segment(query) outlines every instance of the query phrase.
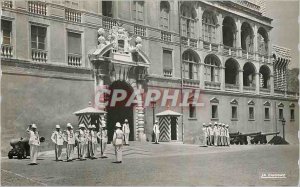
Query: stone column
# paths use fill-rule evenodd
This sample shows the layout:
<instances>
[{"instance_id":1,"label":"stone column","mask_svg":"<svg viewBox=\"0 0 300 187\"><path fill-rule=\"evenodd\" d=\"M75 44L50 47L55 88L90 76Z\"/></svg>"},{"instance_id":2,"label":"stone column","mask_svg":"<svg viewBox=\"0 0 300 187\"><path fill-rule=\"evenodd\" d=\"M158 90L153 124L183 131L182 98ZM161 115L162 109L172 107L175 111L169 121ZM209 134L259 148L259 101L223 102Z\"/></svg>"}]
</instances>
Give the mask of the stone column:
<instances>
[{"instance_id":1,"label":"stone column","mask_svg":"<svg viewBox=\"0 0 300 187\"><path fill-rule=\"evenodd\" d=\"M197 22L198 33L197 31L198 34L197 39L199 39L199 43L197 44L199 44L198 48L203 49L203 37L202 18L203 12L202 7L199 6L198 11L198 16L199 20Z\"/></svg>"},{"instance_id":2,"label":"stone column","mask_svg":"<svg viewBox=\"0 0 300 187\"><path fill-rule=\"evenodd\" d=\"M236 56L241 56L241 24L239 18L236 22L237 31L236 32L236 43L237 53L238 55Z\"/></svg>"},{"instance_id":3,"label":"stone column","mask_svg":"<svg viewBox=\"0 0 300 187\"><path fill-rule=\"evenodd\" d=\"M274 95L274 76L272 75L270 75L270 82L269 80L270 84L270 91L271 95Z\"/></svg>"},{"instance_id":4,"label":"stone column","mask_svg":"<svg viewBox=\"0 0 300 187\"><path fill-rule=\"evenodd\" d=\"M252 27L254 36L253 40L254 48L253 52L254 54L254 60L257 60L258 46L257 47L258 42L257 39L258 35L257 30L258 32L257 25L255 25Z\"/></svg>"},{"instance_id":5,"label":"stone column","mask_svg":"<svg viewBox=\"0 0 300 187\"><path fill-rule=\"evenodd\" d=\"M225 68L226 67L222 66L220 68L220 77L221 81L220 79L221 85L221 90L223 90L224 92L225 88Z\"/></svg>"},{"instance_id":6,"label":"stone column","mask_svg":"<svg viewBox=\"0 0 300 187\"><path fill-rule=\"evenodd\" d=\"M255 72L255 80L256 84L255 82L256 86L255 92L258 96L259 95L260 85L260 76L258 75L260 75L258 71L256 74Z\"/></svg>"},{"instance_id":7,"label":"stone column","mask_svg":"<svg viewBox=\"0 0 300 187\"><path fill-rule=\"evenodd\" d=\"M138 140L141 142L146 142L146 136L144 132L144 111L143 102L141 97L137 97L138 101L136 108L137 106L137 110L138 126L137 134L138 132ZM141 90L142 89L142 85L140 84L136 85L138 86L138 90Z\"/></svg>"},{"instance_id":8,"label":"stone column","mask_svg":"<svg viewBox=\"0 0 300 187\"><path fill-rule=\"evenodd\" d=\"M200 63L200 89L204 89L205 87L205 80L204 71L205 65L204 67L205 63Z\"/></svg>"},{"instance_id":9,"label":"stone column","mask_svg":"<svg viewBox=\"0 0 300 187\"><path fill-rule=\"evenodd\" d=\"M216 39L217 39L216 43L219 44L219 52L221 52L223 48L223 33L222 26L224 18L223 18L222 14L219 14L217 18L218 23L217 24L216 31L217 35Z\"/></svg>"},{"instance_id":10,"label":"stone column","mask_svg":"<svg viewBox=\"0 0 300 187\"><path fill-rule=\"evenodd\" d=\"M239 70L239 76L238 74L239 77L239 81L238 79L239 85L239 91L242 92L243 92L243 70Z\"/></svg>"}]
</instances>

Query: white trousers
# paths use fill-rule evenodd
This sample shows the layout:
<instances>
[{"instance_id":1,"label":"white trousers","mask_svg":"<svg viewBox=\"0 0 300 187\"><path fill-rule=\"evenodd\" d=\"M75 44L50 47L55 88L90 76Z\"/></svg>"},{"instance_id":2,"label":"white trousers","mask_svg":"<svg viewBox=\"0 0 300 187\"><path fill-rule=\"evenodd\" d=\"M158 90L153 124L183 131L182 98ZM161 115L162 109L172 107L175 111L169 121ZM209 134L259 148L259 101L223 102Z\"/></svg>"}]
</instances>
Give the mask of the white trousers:
<instances>
[{"instance_id":1,"label":"white trousers","mask_svg":"<svg viewBox=\"0 0 300 187\"><path fill-rule=\"evenodd\" d=\"M159 133L155 133L155 143L158 143L159 139Z\"/></svg>"},{"instance_id":2,"label":"white trousers","mask_svg":"<svg viewBox=\"0 0 300 187\"><path fill-rule=\"evenodd\" d=\"M85 148L86 150L85 146L86 148L86 143L79 143L78 145L79 153L79 157L82 158L85 156Z\"/></svg>"},{"instance_id":3,"label":"white trousers","mask_svg":"<svg viewBox=\"0 0 300 187\"><path fill-rule=\"evenodd\" d=\"M122 161L122 145L115 145L115 149L116 161Z\"/></svg>"},{"instance_id":4,"label":"white trousers","mask_svg":"<svg viewBox=\"0 0 300 187\"><path fill-rule=\"evenodd\" d=\"M127 144L128 146L129 142L129 133L124 133L125 144Z\"/></svg>"},{"instance_id":5,"label":"white trousers","mask_svg":"<svg viewBox=\"0 0 300 187\"><path fill-rule=\"evenodd\" d=\"M67 156L67 160L72 160L74 157L74 144L67 144L67 150L66 148Z\"/></svg>"},{"instance_id":6,"label":"white trousers","mask_svg":"<svg viewBox=\"0 0 300 187\"><path fill-rule=\"evenodd\" d=\"M56 150L55 151L57 155L57 159L60 160L61 160L62 151L63 145L56 145L55 148Z\"/></svg>"},{"instance_id":7,"label":"white trousers","mask_svg":"<svg viewBox=\"0 0 300 187\"><path fill-rule=\"evenodd\" d=\"M37 162L38 152L38 146L36 145L32 145L31 143L30 148L30 153L31 163L36 163Z\"/></svg>"},{"instance_id":8,"label":"white trousers","mask_svg":"<svg viewBox=\"0 0 300 187\"><path fill-rule=\"evenodd\" d=\"M88 142L90 143L88 144L89 146L90 157L95 157L96 153L96 149L97 143Z\"/></svg>"},{"instance_id":9,"label":"white trousers","mask_svg":"<svg viewBox=\"0 0 300 187\"><path fill-rule=\"evenodd\" d=\"M102 148L101 156L106 156L105 152L106 150L107 145L107 141L105 141L101 140L101 144Z\"/></svg>"}]
</instances>

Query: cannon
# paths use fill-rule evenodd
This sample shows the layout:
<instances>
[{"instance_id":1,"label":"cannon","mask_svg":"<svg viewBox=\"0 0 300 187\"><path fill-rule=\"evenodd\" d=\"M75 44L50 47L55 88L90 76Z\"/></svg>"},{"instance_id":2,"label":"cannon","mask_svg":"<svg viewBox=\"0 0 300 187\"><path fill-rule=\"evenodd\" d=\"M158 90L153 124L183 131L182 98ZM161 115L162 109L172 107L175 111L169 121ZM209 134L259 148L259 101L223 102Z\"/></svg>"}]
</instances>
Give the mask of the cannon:
<instances>
[{"instance_id":1,"label":"cannon","mask_svg":"<svg viewBox=\"0 0 300 187\"><path fill-rule=\"evenodd\" d=\"M265 138L269 135L276 135L280 133L281 132L273 132L269 133L263 133L256 135L249 136L251 137L250 143L252 144L256 144L260 143L261 144L266 144L267 142L267 138Z\"/></svg>"},{"instance_id":2,"label":"cannon","mask_svg":"<svg viewBox=\"0 0 300 187\"><path fill-rule=\"evenodd\" d=\"M229 133L230 137L230 144L243 145L247 145L248 143L247 136L253 136L261 134L261 132L251 133L244 134L239 132L235 132L237 133Z\"/></svg>"},{"instance_id":3,"label":"cannon","mask_svg":"<svg viewBox=\"0 0 300 187\"><path fill-rule=\"evenodd\" d=\"M24 159L28 156L30 156L30 149L29 140L30 139L21 137L22 138L16 139L12 139L10 142L10 146L11 144L12 148L8 153L8 158L11 159L15 156L17 156L18 159ZM45 140L45 138L44 137L40 137L40 142L44 142Z\"/></svg>"}]
</instances>

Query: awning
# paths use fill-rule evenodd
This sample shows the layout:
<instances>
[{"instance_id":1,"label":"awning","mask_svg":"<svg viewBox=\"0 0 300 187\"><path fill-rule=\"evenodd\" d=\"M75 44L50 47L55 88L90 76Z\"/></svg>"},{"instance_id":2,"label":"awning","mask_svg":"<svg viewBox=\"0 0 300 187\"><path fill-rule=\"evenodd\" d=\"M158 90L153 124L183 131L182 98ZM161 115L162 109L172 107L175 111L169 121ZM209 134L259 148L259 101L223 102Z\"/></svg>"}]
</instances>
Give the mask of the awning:
<instances>
[{"instance_id":1,"label":"awning","mask_svg":"<svg viewBox=\"0 0 300 187\"><path fill-rule=\"evenodd\" d=\"M159 117L160 116L182 116L182 114L180 113L175 112L171 110L166 110L162 112L161 112L155 115Z\"/></svg>"}]
</instances>

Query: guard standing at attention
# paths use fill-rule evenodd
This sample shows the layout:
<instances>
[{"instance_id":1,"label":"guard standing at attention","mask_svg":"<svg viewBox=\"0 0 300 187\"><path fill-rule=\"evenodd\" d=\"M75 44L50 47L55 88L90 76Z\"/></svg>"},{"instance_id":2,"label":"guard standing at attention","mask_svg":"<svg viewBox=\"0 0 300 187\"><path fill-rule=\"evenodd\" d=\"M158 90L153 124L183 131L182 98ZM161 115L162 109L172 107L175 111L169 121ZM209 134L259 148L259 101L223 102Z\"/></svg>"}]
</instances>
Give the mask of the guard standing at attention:
<instances>
[{"instance_id":1,"label":"guard standing at attention","mask_svg":"<svg viewBox=\"0 0 300 187\"><path fill-rule=\"evenodd\" d=\"M229 129L229 125L227 124L225 125L226 129L225 127L226 133L225 132L226 140L226 145L229 146L230 146L230 142Z\"/></svg>"},{"instance_id":2,"label":"guard standing at attention","mask_svg":"<svg viewBox=\"0 0 300 187\"><path fill-rule=\"evenodd\" d=\"M86 133L85 126L84 124L80 124L79 127L79 129L76 136L75 135L76 139L76 140L78 143L77 148L78 146L79 157L81 161L86 159L84 157L85 153L86 137Z\"/></svg>"},{"instance_id":3,"label":"guard standing at attention","mask_svg":"<svg viewBox=\"0 0 300 187\"><path fill-rule=\"evenodd\" d=\"M122 129L122 130L124 134L125 145L129 146L127 145L129 145L129 137L130 131L129 124L127 119L125 119Z\"/></svg>"},{"instance_id":4,"label":"guard standing at attention","mask_svg":"<svg viewBox=\"0 0 300 187\"><path fill-rule=\"evenodd\" d=\"M155 144L160 144L158 143L159 139L159 136L160 132L158 122L156 119L153 127L153 131L155 136Z\"/></svg>"},{"instance_id":5,"label":"guard standing at attention","mask_svg":"<svg viewBox=\"0 0 300 187\"><path fill-rule=\"evenodd\" d=\"M101 128L97 134L98 138L100 139L101 153L101 158L107 158L106 154L105 153L108 139L106 127L106 125L104 120L102 120L102 123Z\"/></svg>"},{"instance_id":6,"label":"guard standing at attention","mask_svg":"<svg viewBox=\"0 0 300 187\"><path fill-rule=\"evenodd\" d=\"M208 126L209 141L209 146L212 146L213 145L214 137L214 132L212 127L212 123L210 122Z\"/></svg>"},{"instance_id":7,"label":"guard standing at attention","mask_svg":"<svg viewBox=\"0 0 300 187\"><path fill-rule=\"evenodd\" d=\"M67 147L66 151L67 157L67 162L73 161L74 155L74 151L75 139L75 135L73 129L73 125L72 127L71 123L68 123L67 126L67 130L65 132L65 138L64 138L67 143Z\"/></svg>"},{"instance_id":8,"label":"guard standing at attention","mask_svg":"<svg viewBox=\"0 0 300 187\"><path fill-rule=\"evenodd\" d=\"M206 124L204 122L203 124L203 128L202 129L204 136L204 146L207 147L208 145L207 141L208 143L208 129Z\"/></svg>"},{"instance_id":9,"label":"guard standing at attention","mask_svg":"<svg viewBox=\"0 0 300 187\"><path fill-rule=\"evenodd\" d=\"M122 130L121 129L121 125L118 121L116 124L116 129L113 136L113 145L115 146L116 162L114 163L122 163L122 154L123 138L124 134Z\"/></svg>"},{"instance_id":10,"label":"guard standing at attention","mask_svg":"<svg viewBox=\"0 0 300 187\"><path fill-rule=\"evenodd\" d=\"M96 159L95 154L96 156L97 145L98 141L97 143L97 137L96 126L94 125L92 125L92 127L90 131L90 145L89 143L90 147L90 158L92 159Z\"/></svg>"},{"instance_id":11,"label":"guard standing at attention","mask_svg":"<svg viewBox=\"0 0 300 187\"><path fill-rule=\"evenodd\" d=\"M60 129L60 125L56 125L56 129L57 130L53 131L51 138L52 141L55 145L55 157L56 161L63 161L61 157L62 153L62 151L64 140L64 135L62 131Z\"/></svg>"},{"instance_id":12,"label":"guard standing at attention","mask_svg":"<svg viewBox=\"0 0 300 187\"><path fill-rule=\"evenodd\" d=\"M31 125L30 124L26 131L29 135L30 154L31 163L28 165L37 165L37 161L38 153L38 148L40 145L40 139L39 134L37 130L37 126L34 124Z\"/></svg>"},{"instance_id":13,"label":"guard standing at attention","mask_svg":"<svg viewBox=\"0 0 300 187\"><path fill-rule=\"evenodd\" d=\"M216 122L215 121L213 130L214 134L214 146L217 146L218 144L218 139L219 135L218 132L219 134L218 130L219 131L218 127L218 123Z\"/></svg>"}]
</instances>

